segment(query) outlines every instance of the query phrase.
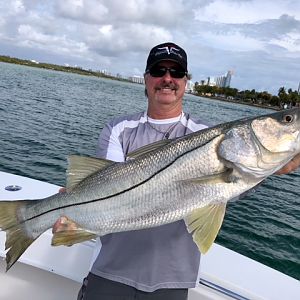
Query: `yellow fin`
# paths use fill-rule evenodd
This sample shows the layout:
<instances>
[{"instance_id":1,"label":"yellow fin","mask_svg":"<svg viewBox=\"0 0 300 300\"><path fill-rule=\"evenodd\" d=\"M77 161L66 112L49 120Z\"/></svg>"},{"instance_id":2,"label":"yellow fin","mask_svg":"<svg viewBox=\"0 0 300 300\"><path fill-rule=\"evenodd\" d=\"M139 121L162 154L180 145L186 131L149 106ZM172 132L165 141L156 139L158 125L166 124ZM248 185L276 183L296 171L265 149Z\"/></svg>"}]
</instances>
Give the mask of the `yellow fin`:
<instances>
[{"instance_id":1,"label":"yellow fin","mask_svg":"<svg viewBox=\"0 0 300 300\"><path fill-rule=\"evenodd\" d=\"M96 234L85 230L80 228L75 229L77 230L72 230L60 231L53 234L51 246L56 246L63 245L67 246L71 246L74 244L82 242L96 238L97 236Z\"/></svg>"},{"instance_id":2,"label":"yellow fin","mask_svg":"<svg viewBox=\"0 0 300 300\"><path fill-rule=\"evenodd\" d=\"M66 186L68 190L71 189L77 185L77 184L90 175L110 165L115 162L109 160L97 158L87 157L75 155L68 156L67 182Z\"/></svg>"},{"instance_id":3,"label":"yellow fin","mask_svg":"<svg viewBox=\"0 0 300 300\"><path fill-rule=\"evenodd\" d=\"M24 252L32 243L35 239L28 237L24 228L24 224L20 224L18 217L18 213L20 209L28 204L31 201L0 201L0 226L1 230L6 231L6 236L5 249L8 250L6 254L6 270L7 272Z\"/></svg>"},{"instance_id":4,"label":"yellow fin","mask_svg":"<svg viewBox=\"0 0 300 300\"><path fill-rule=\"evenodd\" d=\"M205 254L209 249L213 243L221 227L224 218L226 207L226 203L219 203L221 204L210 205L197 209L190 214L186 219L185 217L185 222L187 226L188 231L192 234L194 242L196 243L201 253Z\"/></svg>"},{"instance_id":5,"label":"yellow fin","mask_svg":"<svg viewBox=\"0 0 300 300\"><path fill-rule=\"evenodd\" d=\"M90 240L97 237L98 236L94 233L89 231L82 228L75 222L66 216L63 216L59 218L59 219L55 224L52 230L53 234L52 241L52 245L55 246L63 245L70 246L76 243L79 243L88 240Z\"/></svg>"},{"instance_id":6,"label":"yellow fin","mask_svg":"<svg viewBox=\"0 0 300 300\"><path fill-rule=\"evenodd\" d=\"M15 228L11 229L8 230L6 234L6 239L5 248L10 250L6 253L6 271L8 271L19 258L25 251L34 241L36 239L30 238L28 237L22 227L23 226L16 226Z\"/></svg>"},{"instance_id":7,"label":"yellow fin","mask_svg":"<svg viewBox=\"0 0 300 300\"><path fill-rule=\"evenodd\" d=\"M131 159L135 159L138 157L148 153L155 150L168 144L173 140L171 139L167 140L163 140L156 142L150 144L139 148L138 149L127 154L126 159L127 160Z\"/></svg>"}]
</instances>

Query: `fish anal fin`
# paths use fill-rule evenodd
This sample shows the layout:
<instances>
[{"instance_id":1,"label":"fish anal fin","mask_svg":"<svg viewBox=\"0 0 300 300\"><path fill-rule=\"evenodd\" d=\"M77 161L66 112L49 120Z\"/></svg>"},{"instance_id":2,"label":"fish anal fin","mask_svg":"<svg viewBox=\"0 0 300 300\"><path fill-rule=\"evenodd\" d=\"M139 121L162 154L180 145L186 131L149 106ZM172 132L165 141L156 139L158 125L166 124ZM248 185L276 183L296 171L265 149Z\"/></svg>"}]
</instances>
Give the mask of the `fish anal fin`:
<instances>
[{"instance_id":1,"label":"fish anal fin","mask_svg":"<svg viewBox=\"0 0 300 300\"><path fill-rule=\"evenodd\" d=\"M54 225L52 230L53 234L52 241L52 246L57 246L61 245L70 246L76 243L78 243L96 238L97 236L96 234L80 227L81 226L66 216L61 216Z\"/></svg>"},{"instance_id":2,"label":"fish anal fin","mask_svg":"<svg viewBox=\"0 0 300 300\"><path fill-rule=\"evenodd\" d=\"M90 240L95 238L98 236L94 233L80 228L73 230L60 231L53 234L51 245L54 246L61 246L59 245L71 246L77 243L78 243Z\"/></svg>"},{"instance_id":3,"label":"fish anal fin","mask_svg":"<svg viewBox=\"0 0 300 300\"><path fill-rule=\"evenodd\" d=\"M201 253L205 254L209 249L213 243L222 225L226 209L226 203L215 204L206 206L195 210L189 216L185 218L185 221L188 231L192 234L194 242L196 243Z\"/></svg>"},{"instance_id":4,"label":"fish anal fin","mask_svg":"<svg viewBox=\"0 0 300 300\"><path fill-rule=\"evenodd\" d=\"M69 190L76 186L77 184L87 177L96 172L101 170L115 162L113 162L105 159L90 157L86 157L77 155L70 155L68 158L67 181L67 185L66 183L67 190Z\"/></svg>"},{"instance_id":5,"label":"fish anal fin","mask_svg":"<svg viewBox=\"0 0 300 300\"><path fill-rule=\"evenodd\" d=\"M127 154L126 159L126 160L135 159L138 157L148 153L155 150L168 144L173 140L171 139L167 139L165 140L161 140L139 148Z\"/></svg>"}]
</instances>

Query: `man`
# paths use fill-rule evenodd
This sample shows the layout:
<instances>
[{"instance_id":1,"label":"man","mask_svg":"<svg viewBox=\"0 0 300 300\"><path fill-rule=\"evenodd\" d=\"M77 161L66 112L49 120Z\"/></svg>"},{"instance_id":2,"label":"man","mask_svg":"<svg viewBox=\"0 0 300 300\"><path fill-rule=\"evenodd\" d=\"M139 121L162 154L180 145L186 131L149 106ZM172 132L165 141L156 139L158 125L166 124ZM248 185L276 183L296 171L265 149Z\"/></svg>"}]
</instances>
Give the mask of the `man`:
<instances>
[{"instance_id":1,"label":"man","mask_svg":"<svg viewBox=\"0 0 300 300\"><path fill-rule=\"evenodd\" d=\"M101 237L102 247L95 254L95 260L88 276L79 294L79 299L89 300L132 299L155 299L172 300L187 299L188 289L196 286L199 280L200 253L191 236L187 231L183 220L154 228L128 232L114 233ZM156 46L150 51L144 76L146 89L145 91L148 98L148 107L147 111L115 119L105 126L101 133L97 151L97 156L116 161L124 161L127 154L143 146L160 140L178 137L206 127L204 123L195 120L182 110L182 101L188 76L187 59L185 51L175 43L165 43ZM298 157L288 168L296 168L300 163L300 157Z\"/></svg>"},{"instance_id":2,"label":"man","mask_svg":"<svg viewBox=\"0 0 300 300\"><path fill-rule=\"evenodd\" d=\"M198 281L200 257L199 251L186 229L184 221L179 221L174 223L155 228L143 230L110 234L101 238L102 247L89 275L84 299L173 299L187 299L188 288L195 286ZM118 118L109 123L102 131L99 141L97 156L116 161L123 161L128 153L140 147L159 140L178 137L206 127L206 125L197 122L182 110L182 102L188 75L186 52L180 47L172 43L164 43L153 48L149 55L144 76L145 78L146 94L148 98L148 111Z\"/></svg>"}]
</instances>

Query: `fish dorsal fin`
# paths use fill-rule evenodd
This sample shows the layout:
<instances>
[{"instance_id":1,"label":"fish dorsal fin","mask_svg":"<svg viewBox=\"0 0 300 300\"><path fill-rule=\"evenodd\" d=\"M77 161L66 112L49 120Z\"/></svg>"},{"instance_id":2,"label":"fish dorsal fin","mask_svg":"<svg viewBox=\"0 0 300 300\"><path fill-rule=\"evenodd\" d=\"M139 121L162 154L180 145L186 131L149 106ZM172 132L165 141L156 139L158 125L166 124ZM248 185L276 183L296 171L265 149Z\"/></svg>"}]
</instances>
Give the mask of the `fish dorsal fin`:
<instances>
[{"instance_id":1,"label":"fish dorsal fin","mask_svg":"<svg viewBox=\"0 0 300 300\"><path fill-rule=\"evenodd\" d=\"M69 190L73 188L74 187L85 178L94 173L110 165L115 162L108 160L99 158L79 156L80 155L70 155L68 158L67 181L67 190Z\"/></svg>"},{"instance_id":2,"label":"fish dorsal fin","mask_svg":"<svg viewBox=\"0 0 300 300\"><path fill-rule=\"evenodd\" d=\"M159 148L164 146L168 144L173 140L171 139L166 139L168 140L163 140L156 142L150 144L139 148L127 154L126 159L126 160L135 159L140 156L148 153Z\"/></svg>"},{"instance_id":3,"label":"fish dorsal fin","mask_svg":"<svg viewBox=\"0 0 300 300\"><path fill-rule=\"evenodd\" d=\"M224 218L226 207L226 203L219 203L221 204L210 205L194 210L189 216L185 218L185 222L189 233L191 233L194 241L197 245L201 253L205 254L209 249L213 243L221 227Z\"/></svg>"}]
</instances>

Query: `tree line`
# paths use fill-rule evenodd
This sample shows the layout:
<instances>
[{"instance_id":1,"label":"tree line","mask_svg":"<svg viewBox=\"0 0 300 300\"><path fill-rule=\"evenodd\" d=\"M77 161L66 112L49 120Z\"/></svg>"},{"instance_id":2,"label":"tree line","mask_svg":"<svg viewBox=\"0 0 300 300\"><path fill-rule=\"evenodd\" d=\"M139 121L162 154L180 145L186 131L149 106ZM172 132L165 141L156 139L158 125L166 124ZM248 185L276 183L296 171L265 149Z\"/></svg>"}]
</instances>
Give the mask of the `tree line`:
<instances>
[{"instance_id":1,"label":"tree line","mask_svg":"<svg viewBox=\"0 0 300 300\"><path fill-rule=\"evenodd\" d=\"M122 81L128 81L128 80L110 75L103 73L105 72L90 70L92 69L86 70L79 66L74 67L70 66L65 66L48 63L32 61L33 60L26 60L8 56L0 55L0 62L10 63L15 64L45 69L57 71L67 72L74 73L82 75L87 75L92 76L103 77L108 79L112 79Z\"/></svg>"},{"instance_id":2,"label":"tree line","mask_svg":"<svg viewBox=\"0 0 300 300\"><path fill-rule=\"evenodd\" d=\"M260 92L256 91L255 89L249 90L240 91L236 88L201 85L196 82L194 88L194 94L201 96L205 96L232 100L259 105L268 106L272 106L282 108L286 108L296 106L300 106L300 96L296 90L293 91L291 88L287 89L284 87L280 87L277 95L273 95L266 91Z\"/></svg>"}]
</instances>

